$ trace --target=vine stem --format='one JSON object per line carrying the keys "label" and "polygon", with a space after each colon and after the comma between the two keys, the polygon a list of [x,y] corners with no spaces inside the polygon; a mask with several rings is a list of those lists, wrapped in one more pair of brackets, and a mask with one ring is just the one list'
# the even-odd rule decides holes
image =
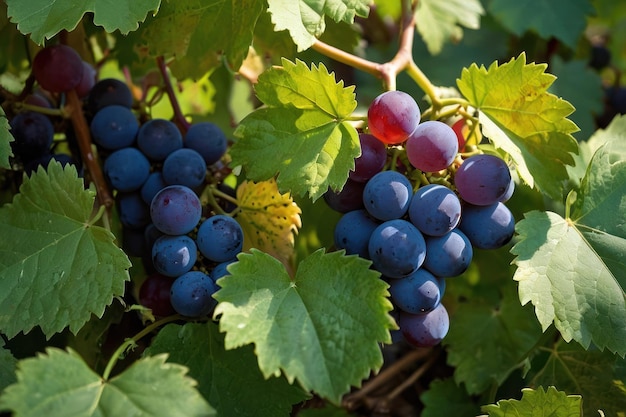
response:
{"label": "vine stem", "polygon": [[156,59],[158,67],[164,83],[164,87],[174,113],[174,120],[184,134],[190,128],[190,123],[186,119],[182,111],[174,90],[169,74],[166,62],[163,56],[158,56]]}
{"label": "vine stem", "polygon": [[66,107],[69,106],[69,112],[71,121],[74,128],[83,163],[85,165],[96,188],[97,193],[97,197],[100,203],[109,209],[113,206],[114,202],[113,198],[106,182],[101,168],[93,152],[90,131],[82,111],[81,102],[75,90],[70,90],[67,94],[67,103]]}
{"label": "vine stem", "polygon": [[176,315],[169,316],[154,322],[144,328],[134,336],[125,340],[116,350],[111,357],[102,375],[102,377],[105,381],[108,380],[113,369],[126,350],[134,345],[142,338],[150,333],[157,328],[165,324],[181,319],[180,315],[176,314]]}

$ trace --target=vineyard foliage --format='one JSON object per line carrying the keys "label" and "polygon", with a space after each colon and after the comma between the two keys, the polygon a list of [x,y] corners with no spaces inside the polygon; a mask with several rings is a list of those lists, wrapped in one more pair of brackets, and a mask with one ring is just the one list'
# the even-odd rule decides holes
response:
{"label": "vineyard foliage", "polygon": [[[626,416],[626,86],[623,75],[626,65],[626,4],[609,0],[416,0],[148,0],[105,2],[94,0],[0,0],[0,379],[0,414],[10,416],[253,416],[257,417],[442,416]],[[516,220],[513,240],[498,250],[475,249],[470,267],[460,276],[447,278],[443,302],[451,319],[448,334],[434,347],[412,347],[401,336],[387,281],[368,260],[337,249],[333,231],[342,214],[332,209],[325,197],[344,188],[361,152],[359,135],[367,129],[367,109],[376,96],[389,89],[407,92],[418,102],[423,121],[465,122],[459,159],[479,152],[498,156],[508,163],[516,186],[508,205]],[[196,191],[205,210],[233,215],[243,230],[242,252],[217,282],[216,309],[206,317],[158,316],[139,302],[140,287],[151,273],[143,258],[127,248],[116,192],[100,180],[106,152],[93,143],[88,126],[91,109],[75,92],[48,94],[52,106],[33,105],[25,99],[39,87],[30,72],[34,57],[45,45],[69,44],[98,73],[97,78],[122,80],[133,94],[133,111],[141,122],[158,118],[172,120],[184,133],[192,123],[213,122],[228,136],[228,149],[220,161],[208,167],[205,186]],[[16,158],[11,119],[25,111],[43,112],[54,123],[54,149],[83,158],[80,167],[53,162],[30,171]],[[387,168],[404,172],[416,187],[430,182],[449,185],[451,170],[426,175],[411,168],[401,146],[389,146]]]}

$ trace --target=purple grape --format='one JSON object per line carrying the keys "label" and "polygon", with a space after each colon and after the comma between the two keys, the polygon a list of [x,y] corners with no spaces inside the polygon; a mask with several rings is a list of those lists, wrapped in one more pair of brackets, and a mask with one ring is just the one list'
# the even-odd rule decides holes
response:
{"label": "purple grape", "polygon": [[54,132],[54,126],[48,117],[40,113],[29,111],[18,114],[10,120],[11,133],[15,140],[11,144],[14,153],[18,155],[23,161],[29,161],[37,158],[43,155],[49,154],[53,140]]}
{"label": "purple grape", "polygon": [[447,168],[454,160],[458,151],[458,139],[456,134],[452,128],[445,123],[438,121],[425,121],[417,126],[417,127],[410,135],[405,145],[407,156],[411,165],[425,172],[436,172]]}
{"label": "purple grape", "polygon": [[164,188],[155,195],[150,205],[150,213],[153,224],[163,233],[171,235],[183,235],[192,231],[196,226],[200,220],[202,212],[201,202],[195,192],[189,188],[181,185],[173,185]]}
{"label": "purple grape", "polygon": [[175,312],[170,300],[170,293],[172,285],[174,281],[171,277],[167,277],[157,273],[148,276],[141,285],[139,292],[139,301],[141,305],[151,309],[153,314],[156,316],[168,316],[174,314]]}
{"label": "purple grape", "polygon": [[406,220],[398,219],[393,219],[385,222],[381,224],[373,231],[368,244],[368,250],[371,261],[372,260],[374,268],[386,276],[392,278],[401,278],[409,275],[416,271],[423,263],[426,255],[426,246],[425,241],[421,233],[415,226]]}
{"label": "purple grape", "polygon": [[43,89],[55,93],[66,92],[73,89],[78,86],[81,81],[83,73],[83,61],[79,54],[73,49],[67,45],[60,44],[56,45],[48,46],[39,51],[33,60],[32,67],[32,71],[36,80]]}
{"label": "purple grape", "polygon": [[137,135],[137,146],[150,160],[159,162],[164,160],[173,152],[183,147],[183,142],[182,135],[176,124],[168,120],[162,119],[152,119],[142,125],[139,129]]}
{"label": "purple grape", "polygon": [[464,161],[455,174],[454,180],[456,187],[461,199],[473,205],[485,206],[490,205],[500,200],[506,193],[511,181],[511,174],[506,162],[497,156],[485,154],[481,154],[470,157]]}
{"label": "purple grape", "polygon": [[196,150],[185,148],[180,148],[169,154],[163,163],[162,170],[163,178],[167,184],[172,185],[176,184],[186,186],[190,188],[195,188],[203,184],[206,176],[206,171],[207,167],[203,157]]}
{"label": "purple grape", "polygon": [[413,97],[406,93],[401,91],[388,91],[377,96],[369,106],[367,115],[369,132],[385,144],[399,144],[405,141],[417,126],[420,120],[421,114],[419,107]]}
{"label": "purple grape", "polygon": [[501,201],[488,206],[484,206],[464,205],[461,222],[459,228],[467,237],[474,246],[481,249],[496,249],[501,247],[508,243],[513,237],[515,230],[515,220],[510,210]]}
{"label": "purple grape", "polygon": [[401,218],[407,212],[413,195],[412,184],[403,174],[395,171],[382,171],[371,178],[365,186],[363,193],[363,202],[365,208],[371,216],[383,221]]}
{"label": "purple grape", "polygon": [[330,208],[338,212],[343,213],[363,208],[363,191],[365,187],[365,183],[356,182],[348,179],[341,191],[335,192],[329,189],[323,196],[325,201]]}
{"label": "purple grape", "polygon": [[448,313],[444,305],[440,303],[434,310],[423,314],[413,314],[400,311],[398,323],[403,336],[407,342],[416,347],[431,347],[437,345],[447,335],[449,328],[449,318]]}
{"label": "purple grape", "polygon": [[177,277],[191,270],[195,263],[197,258],[197,247],[193,239],[185,235],[179,235],[175,236],[167,235],[163,235],[155,241],[151,251],[153,264],[158,273],[171,277]]}
{"label": "purple grape", "polygon": [[177,278],[172,285],[170,293],[170,300],[173,307],[176,312],[184,316],[195,318],[206,316],[213,310],[217,302],[212,296],[219,288],[210,277],[209,275],[199,271],[190,271]]}
{"label": "purple grape", "polygon": [[211,165],[220,160],[225,153],[227,148],[228,141],[225,134],[221,128],[215,124],[210,122],[199,122],[191,125],[187,131],[184,138],[184,146],[188,148],[196,150],[204,159],[207,165]]}
{"label": "purple grape", "polygon": [[339,220],[336,225],[334,231],[334,238],[335,246],[339,249],[344,249],[348,255],[355,254],[363,258],[369,259],[368,247],[370,236],[379,223],[377,222],[368,215],[366,210],[361,209],[345,213]]}
{"label": "purple grape", "polygon": [[82,61],[83,70],[80,82],[76,87],[76,91],[77,95],[81,98],[87,97],[94,86],[96,84],[97,72],[93,65],[86,61]]}
{"label": "purple grape", "polygon": [[361,149],[361,155],[355,159],[355,169],[349,173],[349,178],[354,181],[361,182],[366,182],[376,174],[383,170],[387,158],[386,145],[371,135],[360,132],[359,137]]}
{"label": "purple grape", "polygon": [[404,312],[415,314],[419,314],[431,311],[437,307],[441,301],[442,295],[440,289],[440,284],[437,278],[429,272],[420,267],[418,270],[406,277],[398,279],[394,279],[390,281],[390,289],[391,299],[394,305]]}
{"label": "purple grape", "polygon": [[209,218],[202,223],[198,229],[196,238],[198,248],[205,257],[214,262],[225,262],[235,259],[236,255],[242,251],[243,245],[243,230],[237,221],[231,217],[226,215],[216,215]]}
{"label": "purple grape", "polygon": [[117,105],[112,105],[104,108],[97,112],[91,121],[90,128],[94,142],[104,148],[110,150],[114,150],[131,146],[135,141],[136,136],[139,129],[139,123],[136,117],[131,110],[125,107]]}
{"label": "purple grape", "polygon": [[472,246],[468,238],[459,229],[455,229],[442,236],[430,237],[426,237],[426,258],[422,267],[439,277],[452,277],[457,276],[464,272],[469,266],[473,257],[473,251]]}
{"label": "purple grape", "polygon": [[115,151],[108,156],[104,163],[104,173],[113,188],[123,192],[131,192],[139,189],[147,179],[150,173],[150,163],[146,157],[137,149],[133,147],[127,147]]}
{"label": "purple grape", "polygon": [[460,221],[461,213],[461,204],[458,198],[454,192],[443,185],[433,184],[429,184],[418,189],[411,200],[408,212],[410,220],[420,231],[426,235],[433,236],[441,236],[447,233],[456,227]]}

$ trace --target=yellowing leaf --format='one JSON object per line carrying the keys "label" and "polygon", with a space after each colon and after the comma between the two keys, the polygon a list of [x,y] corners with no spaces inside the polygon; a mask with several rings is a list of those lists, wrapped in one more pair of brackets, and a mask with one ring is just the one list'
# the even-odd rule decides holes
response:
{"label": "yellowing leaf", "polygon": [[237,188],[237,198],[241,211],[237,214],[237,218],[244,231],[244,251],[256,248],[271,255],[282,262],[290,270],[294,254],[295,236],[301,226],[300,209],[292,199],[290,193],[280,194],[275,179],[255,183],[255,182],[246,181]]}
{"label": "yellowing leaf", "polygon": [[462,71],[461,79],[456,80],[460,91],[479,112],[479,119],[485,135],[498,147],[510,154],[522,179],[532,187],[536,187],[553,198],[562,199],[562,184],[569,176],[565,165],[574,165],[574,160],[571,153],[578,153],[578,144],[571,134],[579,129],[567,116],[575,110],[570,103],[546,91],[556,78],[545,72],[546,64],[527,63],[524,52],[519,57],[501,65],[494,63],[487,69],[474,64]]}

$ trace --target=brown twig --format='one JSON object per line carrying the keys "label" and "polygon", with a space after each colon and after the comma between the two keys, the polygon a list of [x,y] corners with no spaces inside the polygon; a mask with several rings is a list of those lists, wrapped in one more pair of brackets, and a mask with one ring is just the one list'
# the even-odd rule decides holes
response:
{"label": "brown twig", "polygon": [[158,56],[156,59],[159,70],[163,79],[165,90],[171,104],[174,114],[174,121],[179,127],[184,135],[190,126],[190,123],[186,119],[181,109],[179,104],[173,87],[169,75],[167,65],[163,56]]}
{"label": "brown twig", "polygon": [[101,167],[92,151],[92,143],[89,128],[83,114],[80,100],[75,90],[70,90],[67,94],[67,109],[76,134],[77,142],[80,150],[83,163],[85,165],[96,188],[98,201],[108,209],[112,207],[114,203],[113,198],[104,177]]}

